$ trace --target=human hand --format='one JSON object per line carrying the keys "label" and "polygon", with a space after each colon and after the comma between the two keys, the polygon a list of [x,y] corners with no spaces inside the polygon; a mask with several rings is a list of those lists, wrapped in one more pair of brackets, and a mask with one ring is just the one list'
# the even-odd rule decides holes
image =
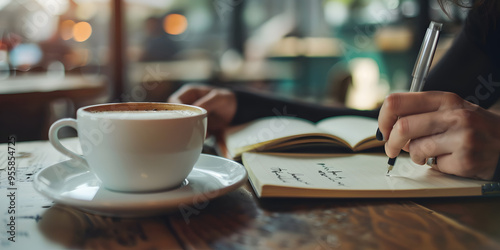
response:
{"label": "human hand", "polygon": [[236,112],[237,104],[236,97],[234,93],[228,89],[220,88],[215,88],[210,86],[195,84],[186,84],[168,98],[168,102],[188,104],[201,107],[207,110],[208,114],[208,125],[207,130],[211,133],[215,133],[227,127],[232,120]]}
{"label": "human hand", "polygon": [[492,180],[500,153],[500,116],[495,114],[467,101],[452,93],[444,92],[421,92],[419,93],[398,93],[389,95],[383,103],[379,116],[379,128],[386,142],[385,147],[386,154],[391,158],[396,157],[402,149],[410,153],[411,159],[418,164],[424,164],[427,158],[436,157],[436,164],[430,166],[442,172],[464,177]]}

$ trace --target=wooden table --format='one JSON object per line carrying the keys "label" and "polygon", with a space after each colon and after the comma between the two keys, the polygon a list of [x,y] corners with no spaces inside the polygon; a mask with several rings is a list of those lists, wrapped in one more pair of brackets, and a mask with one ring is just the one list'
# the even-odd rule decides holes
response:
{"label": "wooden table", "polygon": [[[248,183],[236,190],[206,203],[192,204],[190,214],[177,211],[156,217],[131,219],[99,216],[82,212],[74,208],[54,204],[34,191],[30,181],[34,173],[52,164],[66,159],[45,141],[16,143],[15,147],[17,160],[16,233],[16,242],[8,242],[7,225],[8,192],[6,182],[6,170],[0,170],[0,249],[228,249],[500,249],[500,197],[443,198],[425,199],[257,199]],[[0,169],[7,166],[7,144],[0,144]],[[76,141],[73,137],[67,142]]]}

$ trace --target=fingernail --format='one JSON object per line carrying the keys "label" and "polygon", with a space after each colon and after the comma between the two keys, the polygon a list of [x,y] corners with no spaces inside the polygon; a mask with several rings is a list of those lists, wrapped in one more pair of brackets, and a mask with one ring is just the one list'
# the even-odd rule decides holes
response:
{"label": "fingernail", "polygon": [[380,141],[384,141],[384,139],[383,135],[379,129],[378,127],[376,134],[376,139]]}

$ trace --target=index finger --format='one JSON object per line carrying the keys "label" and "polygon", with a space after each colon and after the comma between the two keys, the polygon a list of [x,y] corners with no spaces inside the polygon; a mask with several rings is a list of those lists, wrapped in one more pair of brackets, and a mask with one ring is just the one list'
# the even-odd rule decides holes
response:
{"label": "index finger", "polygon": [[381,108],[378,119],[379,129],[383,136],[385,141],[387,141],[393,127],[399,117],[417,114],[426,113],[448,108],[459,106],[463,106],[464,101],[459,97],[453,93],[445,92],[432,91],[430,92],[406,93],[395,93],[388,96],[385,100]]}

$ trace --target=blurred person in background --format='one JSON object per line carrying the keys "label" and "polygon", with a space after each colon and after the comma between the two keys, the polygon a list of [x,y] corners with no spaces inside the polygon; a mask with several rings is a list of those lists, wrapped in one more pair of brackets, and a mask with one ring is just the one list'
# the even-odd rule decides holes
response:
{"label": "blurred person in background", "polygon": [[[498,181],[500,177],[500,115],[488,110],[500,97],[500,25],[498,21],[500,14],[500,2],[493,0],[479,0],[472,5],[462,30],[447,53],[431,71],[426,81],[425,92],[415,93],[396,93],[388,96],[379,110],[366,111],[341,108],[334,108],[288,100],[283,100],[270,96],[242,91],[237,89],[225,89],[199,85],[185,85],[171,96],[168,101],[197,105],[206,109],[209,113],[209,132],[216,133],[230,125],[246,122],[260,117],[282,115],[292,115],[314,121],[337,115],[360,115],[374,117],[378,116],[380,132],[376,138],[386,141],[385,148],[388,157],[396,157],[402,149],[408,152],[415,163],[422,164],[430,157],[435,157],[435,163],[430,167],[445,173],[464,177]],[[440,0],[443,10],[448,2]],[[462,4],[457,0],[454,4]]]}

